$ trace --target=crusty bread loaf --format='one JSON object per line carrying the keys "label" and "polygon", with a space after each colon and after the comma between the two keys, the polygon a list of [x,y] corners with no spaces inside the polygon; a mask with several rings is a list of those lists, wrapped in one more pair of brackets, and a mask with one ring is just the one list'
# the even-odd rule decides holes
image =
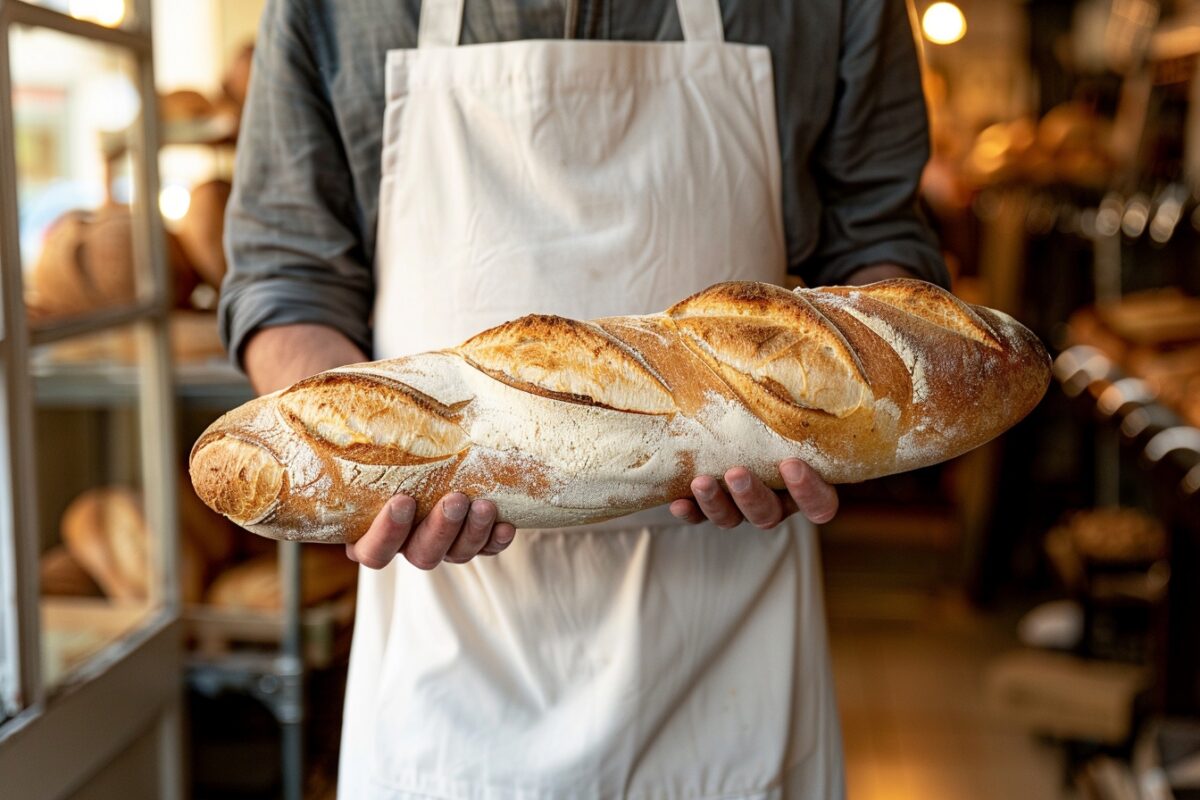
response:
{"label": "crusty bread loaf", "polygon": [[[282,593],[277,556],[273,552],[261,555],[231,567],[217,576],[208,591],[205,600],[207,605],[232,609],[279,610],[282,606]],[[338,595],[354,587],[357,579],[357,566],[339,550],[327,548],[303,547],[301,554],[301,605],[311,606]]]}
{"label": "crusty bread loaf", "polygon": [[[100,309],[133,303],[137,298],[137,284],[133,245],[133,220],[129,206],[107,205],[93,211],[73,211],[65,213],[49,227],[40,255],[29,272],[25,298],[31,316],[36,320],[68,317]],[[172,270],[175,306],[184,306],[197,283],[197,279],[177,238],[167,232],[166,237],[168,262]]]}
{"label": "crusty bread loaf", "polygon": [[[110,598],[128,601],[144,601],[149,593],[151,532],[144,517],[140,494],[132,489],[116,486],[104,486],[87,490],[73,500],[64,511],[60,524],[61,536],[71,556]],[[180,596],[185,603],[198,603],[202,597],[208,566],[203,549],[187,535],[180,538],[179,566]]]}
{"label": "crusty bread loaf", "polygon": [[969,450],[1002,432],[1031,411],[1050,381],[1048,358],[1036,336],[1002,313],[965,304],[933,285],[911,280],[890,280],[862,287],[787,290],[766,284],[725,282],[696,294],[660,314],[581,322],[550,316],[528,316],[481,333],[456,348],[327,371],[237,408],[212,425],[192,448],[191,475],[200,498],[239,524],[267,537],[329,542],[356,540],[388,497],[400,491],[414,497],[423,515],[446,491],[495,500],[500,518],[521,527],[563,527],[610,519],[688,495],[691,478],[744,464],[771,486],[781,487],[777,464],[791,455],[805,459],[829,482],[852,482],[932,464]]}
{"label": "crusty bread loaf", "polygon": [[231,183],[223,180],[211,180],[193,187],[188,211],[179,225],[178,239],[198,275],[207,283],[216,289],[220,290],[226,271],[226,262],[223,247],[225,210],[231,193]]}
{"label": "crusty bread loaf", "polygon": [[100,596],[103,592],[86,570],[78,563],[64,545],[56,545],[41,555],[39,565],[40,593],[44,596]]}
{"label": "crusty bread loaf", "polygon": [[75,499],[65,510],[60,523],[61,536],[72,556],[92,577],[108,597],[120,600],[141,600],[146,598],[149,566],[148,536],[138,494],[122,487],[101,487],[86,491]]}

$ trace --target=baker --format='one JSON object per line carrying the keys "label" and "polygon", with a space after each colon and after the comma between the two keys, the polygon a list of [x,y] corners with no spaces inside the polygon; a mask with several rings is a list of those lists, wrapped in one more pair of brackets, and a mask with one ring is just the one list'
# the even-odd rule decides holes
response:
{"label": "baker", "polygon": [[[261,26],[226,230],[231,269],[221,300],[223,335],[259,391],[267,392],[341,364],[449,346],[499,322],[536,311],[580,318],[654,312],[714,282],[737,279],[782,283],[789,270],[812,284],[859,283],[900,275],[947,283],[935,243],[913,207],[928,142],[914,44],[903,0],[646,0],[613,4],[596,0],[269,1]],[[691,499],[591,528],[515,532],[487,502],[451,493],[419,520],[410,497],[394,496],[348,554],[363,566],[345,712],[338,795],[345,798],[835,798],[844,792],[813,527],[835,514],[837,496],[805,464],[792,458],[779,466],[789,491],[775,495],[742,468],[694,478]]]}

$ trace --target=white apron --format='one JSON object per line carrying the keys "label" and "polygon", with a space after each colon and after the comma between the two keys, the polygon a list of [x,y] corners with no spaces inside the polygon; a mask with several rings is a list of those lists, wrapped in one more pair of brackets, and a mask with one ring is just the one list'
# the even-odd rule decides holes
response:
{"label": "white apron", "polygon": [[[830,675],[814,533],[797,518],[771,532],[682,525],[663,508],[590,528],[521,532],[500,556],[420,572],[399,557],[385,571],[362,570],[345,713],[339,791],[342,800],[633,798],[841,798],[840,741]],[[686,42],[534,41],[458,46],[463,0],[424,0],[417,49],[389,51],[377,262],[376,358],[452,345],[489,326],[535,311],[581,318],[657,311],[722,279],[782,280],[785,261],[773,82],[768,48],[724,43],[718,0],[677,0]]]}

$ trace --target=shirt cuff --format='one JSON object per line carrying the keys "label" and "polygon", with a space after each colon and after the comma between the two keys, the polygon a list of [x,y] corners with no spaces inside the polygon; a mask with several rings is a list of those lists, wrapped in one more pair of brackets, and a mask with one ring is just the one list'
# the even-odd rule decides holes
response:
{"label": "shirt cuff", "polygon": [[218,308],[218,325],[221,338],[235,366],[243,370],[242,356],[244,346],[252,334],[263,328],[294,324],[320,324],[339,330],[366,353],[371,353],[371,331],[368,321],[370,307],[364,307],[364,297],[354,289],[331,284],[322,284],[317,288],[310,282],[300,282],[290,278],[260,278],[251,283],[226,285],[223,289]]}
{"label": "shirt cuff", "polygon": [[812,274],[812,286],[843,284],[849,275],[861,268],[877,264],[894,264],[909,269],[921,279],[946,289],[950,289],[950,276],[940,252],[934,247],[923,242],[901,241],[894,241],[868,246],[826,261]]}

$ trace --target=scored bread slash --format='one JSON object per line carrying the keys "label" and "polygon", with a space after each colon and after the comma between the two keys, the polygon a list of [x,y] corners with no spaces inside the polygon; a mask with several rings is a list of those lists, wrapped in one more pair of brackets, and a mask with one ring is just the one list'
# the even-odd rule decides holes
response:
{"label": "scored bread slash", "polygon": [[523,528],[557,528],[600,522],[688,496],[690,479],[744,465],[774,489],[783,487],[777,464],[788,457],[801,457],[830,483],[854,482],[937,463],[972,449],[1011,427],[1036,405],[1049,385],[1049,358],[1034,334],[1003,313],[964,303],[935,285],[900,278],[861,287],[786,290],[765,283],[718,283],[659,314],[580,321],[535,314],[492,328],[451,349],[335,369],[234,409],[211,426],[192,448],[191,473],[198,495],[214,509],[254,532],[273,538],[323,542],[355,541],[385,502],[396,493],[411,495],[421,516],[451,490],[496,503],[499,519]]}

